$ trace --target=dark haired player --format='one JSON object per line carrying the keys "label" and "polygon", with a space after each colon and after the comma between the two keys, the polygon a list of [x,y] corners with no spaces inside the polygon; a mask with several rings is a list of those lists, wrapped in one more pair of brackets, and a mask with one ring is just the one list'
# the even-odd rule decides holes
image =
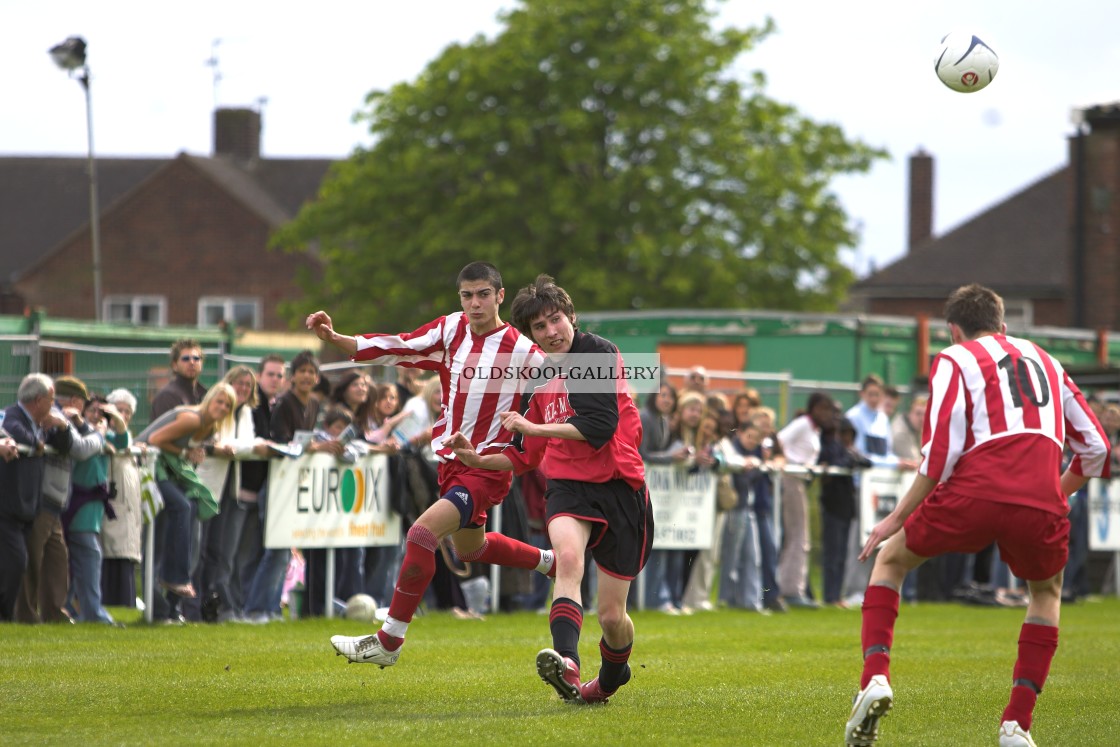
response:
{"label": "dark haired player", "polygon": [[[877,739],[878,721],[893,705],[893,692],[889,682],[890,649],[899,606],[899,590],[906,574],[931,557],[946,553],[973,553],[995,542],[1014,575],[1029,582],[1030,601],[1020,633],[1010,701],[1002,716],[999,738],[1000,747],[1034,747],[1030,731],[1036,697],[1043,689],[1057,645],[1063,571],[1068,555],[1069,526],[1067,497],[1093,477],[1109,476],[1108,439],[1078,389],[1056,360],[1032,342],[1005,335],[1002,298],[988,288],[974,284],[958,288],[948,299],[945,315],[954,344],[940,353],[933,362],[922,442],[922,462],[914,483],[892,513],[873,528],[859,558],[865,561],[882,541],[886,541],[875,562],[862,608],[863,676],[844,734],[847,745],[870,745]],[[1067,442],[1074,456],[1065,473],[1059,473],[1063,446]]]}
{"label": "dark haired player", "polygon": [[[628,663],[634,638],[634,625],[625,608],[630,581],[642,570],[652,545],[653,519],[639,450],[642,434],[640,419],[625,380],[621,377],[578,388],[559,374],[527,395],[526,415],[503,411],[501,421],[508,430],[523,434],[522,448],[509,448],[499,454],[479,456],[464,435],[456,433],[451,442],[462,462],[487,468],[522,473],[539,465],[547,480],[547,531],[556,556],[557,576],[549,620],[554,645],[537,653],[537,673],[567,702],[603,703],[632,677]],[[580,362],[578,354],[600,354],[622,367],[618,348],[603,338],[579,332],[574,307],[568,294],[544,274],[518,293],[512,304],[512,321],[550,356],[547,366],[569,371]],[[598,676],[581,685],[578,645],[583,620],[580,586],[584,573],[585,552],[589,548],[600,570],[598,615],[603,634],[600,641],[601,665]]]}
{"label": "dark haired player", "polygon": [[443,538],[451,536],[460,559],[502,565],[551,573],[554,554],[485,529],[487,510],[501,502],[509,491],[512,477],[469,467],[456,458],[447,442],[449,434],[463,432],[480,453],[499,451],[510,443],[512,437],[496,415],[512,408],[520,390],[490,386],[490,382],[464,373],[474,368],[487,368],[499,360],[505,365],[537,367],[544,358],[538,347],[498,316],[504,293],[501,275],[491,263],[471,262],[459,273],[457,284],[462,310],[436,319],[410,333],[346,336],[335,333],[330,317],[322,310],[309,315],[305,323],[319,338],[349,353],[352,360],[437,371],[442,385],[442,415],[432,426],[432,448],[439,461],[440,498],[419,517],[407,533],[406,550],[385,623],[374,636],[332,636],[331,645],[351,662],[395,665],[408,627],[435,572],[435,552]]}

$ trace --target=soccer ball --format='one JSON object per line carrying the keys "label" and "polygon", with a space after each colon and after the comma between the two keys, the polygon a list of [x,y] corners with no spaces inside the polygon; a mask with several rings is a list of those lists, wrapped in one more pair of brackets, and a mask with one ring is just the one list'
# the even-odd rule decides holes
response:
{"label": "soccer ball", "polygon": [[996,53],[976,35],[966,32],[951,32],[942,38],[935,55],[935,71],[942,82],[951,89],[958,92],[969,93],[981,90],[989,84],[996,75],[999,63]]}
{"label": "soccer ball", "polygon": [[364,622],[372,622],[375,618],[377,607],[375,600],[369,595],[360,593],[354,595],[348,599],[345,612],[345,617],[350,620]]}

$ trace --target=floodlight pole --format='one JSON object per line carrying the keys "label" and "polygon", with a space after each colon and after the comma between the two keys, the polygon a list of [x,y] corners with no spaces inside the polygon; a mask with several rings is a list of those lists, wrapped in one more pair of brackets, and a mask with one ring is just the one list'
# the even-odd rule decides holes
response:
{"label": "floodlight pole", "polygon": [[102,318],[102,287],[98,187],[96,164],[94,152],[92,109],[88,66],[84,66],[78,79],[85,91],[87,118],[88,160],[90,207],[90,225],[93,267],[93,287],[95,310],[94,319],[100,322]]}
{"label": "floodlight pole", "polygon": [[96,165],[94,154],[92,107],[90,84],[90,70],[86,60],[86,42],[80,37],[70,37],[49,50],[52,58],[60,68],[66,70],[71,77],[77,79],[84,89],[86,99],[90,212],[90,227],[93,264],[93,289],[95,309],[94,319],[98,321],[102,320],[102,298],[99,208]]}

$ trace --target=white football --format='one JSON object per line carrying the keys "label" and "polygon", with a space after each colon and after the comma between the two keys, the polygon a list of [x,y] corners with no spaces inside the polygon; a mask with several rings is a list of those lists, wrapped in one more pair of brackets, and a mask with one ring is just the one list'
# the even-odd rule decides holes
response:
{"label": "white football", "polygon": [[366,622],[370,622],[374,621],[377,610],[377,605],[374,599],[370,596],[366,594],[355,594],[347,600],[345,615],[347,619],[355,621]]}
{"label": "white football", "polygon": [[976,35],[966,32],[951,32],[942,38],[935,55],[935,71],[942,82],[951,89],[958,92],[968,93],[978,91],[986,87],[997,74],[999,63],[996,53]]}

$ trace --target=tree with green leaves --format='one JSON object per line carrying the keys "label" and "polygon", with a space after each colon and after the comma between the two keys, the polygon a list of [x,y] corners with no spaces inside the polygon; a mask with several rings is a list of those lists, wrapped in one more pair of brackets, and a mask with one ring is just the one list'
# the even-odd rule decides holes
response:
{"label": "tree with green leaves", "polygon": [[340,328],[402,329],[455,307],[453,278],[462,266],[476,258],[496,263],[512,290],[544,271],[556,277],[585,310],[652,308],[772,308],[819,311],[834,308],[854,276],[839,254],[858,239],[829,184],[837,176],[865,172],[885,152],[848,138],[836,125],[816,123],[765,95],[762,72],[737,80],[732,66],[774,30],[773,23],[743,30],[713,28],[715,12],[705,0],[525,0],[502,18],[505,29],[495,38],[450,46],[414,81],[369,94],[363,118],[374,142],[334,166],[316,199],[275,237],[275,245],[291,251],[315,251],[323,262],[323,277],[304,282],[308,297],[288,305],[291,317],[299,318],[314,306],[330,307]]}

